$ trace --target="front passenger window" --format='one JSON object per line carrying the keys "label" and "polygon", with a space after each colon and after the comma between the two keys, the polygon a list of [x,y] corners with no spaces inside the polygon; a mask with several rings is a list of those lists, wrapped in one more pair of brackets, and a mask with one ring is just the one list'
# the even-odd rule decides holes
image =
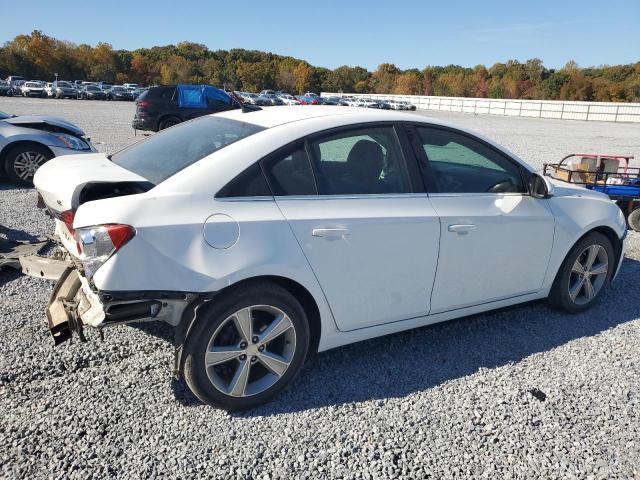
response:
{"label": "front passenger window", "polygon": [[443,129],[427,127],[418,127],[417,130],[431,169],[426,180],[438,193],[522,193],[526,191],[524,187],[519,166],[508,159],[502,154],[469,136]]}

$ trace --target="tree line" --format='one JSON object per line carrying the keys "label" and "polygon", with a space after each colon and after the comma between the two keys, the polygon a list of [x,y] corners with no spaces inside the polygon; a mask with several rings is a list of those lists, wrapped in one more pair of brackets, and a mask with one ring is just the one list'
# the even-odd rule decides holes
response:
{"label": "tree line", "polygon": [[463,97],[635,102],[640,101],[640,61],[633,64],[581,68],[572,60],[560,69],[546,68],[540,59],[530,59],[523,63],[515,60],[495,64],[488,68],[481,64],[471,68],[453,65],[403,70],[392,64],[382,63],[373,73],[362,67],[341,66],[332,70],[312,65],[303,60],[262,51],[239,49],[210,51],[205,45],[189,42],[132,50],[115,50],[108,42],[95,45],[77,44],[53,38],[37,30],[29,34],[17,36],[0,47],[0,76],[21,75],[29,79],[53,80],[54,72],[62,79],[146,84],[205,83],[238,90],[259,91],[263,89],[278,89],[295,93],[310,91],[407,94]]}

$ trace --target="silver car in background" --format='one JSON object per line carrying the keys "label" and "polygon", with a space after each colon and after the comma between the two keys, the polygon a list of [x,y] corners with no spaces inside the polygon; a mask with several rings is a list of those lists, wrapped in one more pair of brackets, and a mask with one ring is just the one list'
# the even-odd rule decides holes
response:
{"label": "silver car in background", "polygon": [[45,85],[37,81],[26,81],[21,87],[21,92],[23,96],[28,97],[46,97]]}
{"label": "silver car in background", "polygon": [[60,118],[48,116],[13,116],[0,111],[0,177],[5,176],[14,183],[25,186],[32,186],[34,173],[39,167],[51,158],[65,155],[96,152],[95,148],[82,130],[75,125]]}

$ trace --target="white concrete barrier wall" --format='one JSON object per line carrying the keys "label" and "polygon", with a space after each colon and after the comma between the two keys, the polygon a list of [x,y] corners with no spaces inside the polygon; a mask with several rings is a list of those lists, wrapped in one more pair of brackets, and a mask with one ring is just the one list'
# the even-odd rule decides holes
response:
{"label": "white concrete barrier wall", "polygon": [[629,122],[640,123],[640,103],[622,103],[536,100],[521,100],[451,97],[398,95],[376,94],[353,94],[322,92],[320,96],[345,96],[362,97],[385,100],[394,100],[407,101],[415,105],[419,109],[496,115],[574,120],[620,122]]}

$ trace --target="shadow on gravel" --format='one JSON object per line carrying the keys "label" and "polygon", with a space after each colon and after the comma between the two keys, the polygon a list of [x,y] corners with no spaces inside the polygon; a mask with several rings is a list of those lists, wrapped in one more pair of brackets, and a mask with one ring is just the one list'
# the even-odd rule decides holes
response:
{"label": "shadow on gravel", "polygon": [[30,234],[23,230],[19,230],[10,228],[0,224],[0,236],[10,240],[19,241],[38,241],[39,238]]}
{"label": "shadow on gravel", "polygon": [[577,315],[569,315],[550,309],[541,301],[434,325],[347,346],[319,354],[310,360],[293,384],[269,404],[237,415],[243,417],[274,415],[349,403],[402,397],[437,386],[445,382],[470,375],[482,368],[493,368],[519,361],[533,354],[548,351],[578,338],[593,336],[624,323],[640,318],[640,261],[627,258],[614,285],[591,310]]}
{"label": "shadow on gravel", "polygon": [[[146,323],[132,324],[128,326],[142,331],[166,342],[173,345],[174,337],[174,329],[170,325],[159,322],[150,322]],[[172,375],[171,382],[171,390],[176,400],[183,406],[189,406],[202,405],[202,402],[194,396],[184,382],[184,381],[175,379]]]}
{"label": "shadow on gravel", "polygon": [[0,191],[22,190],[33,190],[33,187],[27,187],[9,183],[4,183],[0,182]]}

